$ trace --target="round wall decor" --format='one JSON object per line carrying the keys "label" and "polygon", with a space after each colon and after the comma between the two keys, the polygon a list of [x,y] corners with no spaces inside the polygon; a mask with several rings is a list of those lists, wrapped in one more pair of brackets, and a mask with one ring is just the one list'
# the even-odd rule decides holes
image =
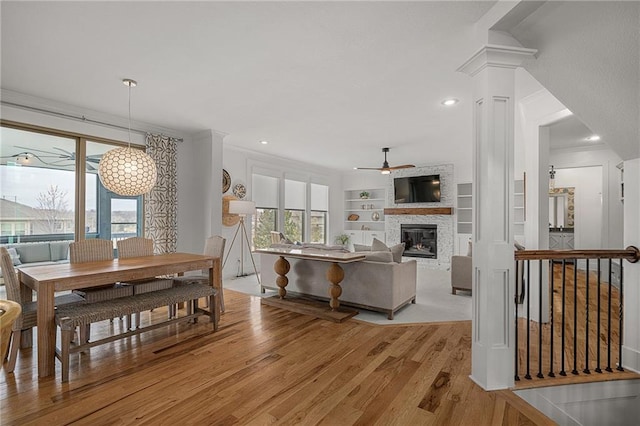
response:
{"label": "round wall decor", "polygon": [[246,189],[244,185],[240,183],[239,183],[235,185],[234,184],[233,191],[232,189],[234,195],[240,199],[244,199],[246,195]]}
{"label": "round wall decor", "polygon": [[224,169],[223,168],[222,187],[222,194],[226,193],[229,189],[231,184],[231,179],[229,173]]}

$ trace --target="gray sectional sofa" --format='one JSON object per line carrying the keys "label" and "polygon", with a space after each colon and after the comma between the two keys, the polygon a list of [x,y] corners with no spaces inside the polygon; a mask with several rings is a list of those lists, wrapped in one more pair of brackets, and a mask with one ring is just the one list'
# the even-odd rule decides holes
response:
{"label": "gray sectional sofa", "polygon": [[[417,263],[414,259],[398,263],[391,261],[372,261],[368,260],[341,265],[345,273],[341,286],[343,291],[339,299],[341,304],[386,313],[391,321],[395,312],[411,302],[415,303],[417,274]],[[324,300],[329,300],[328,290],[329,284],[326,278],[326,272],[330,263],[321,261],[292,258],[287,258],[291,267],[287,276],[289,281],[286,287],[287,292],[310,296]],[[277,275],[272,267],[279,256],[265,253],[261,253],[261,282],[263,287],[277,290],[276,280]]]}
{"label": "gray sectional sofa", "polygon": [[[69,240],[63,241],[40,242],[28,243],[16,243],[2,245],[9,250],[13,260],[14,266],[22,268],[33,266],[60,263],[69,263],[69,244],[73,241]],[[1,278],[3,271],[0,271]],[[15,256],[13,249],[15,250]]]}

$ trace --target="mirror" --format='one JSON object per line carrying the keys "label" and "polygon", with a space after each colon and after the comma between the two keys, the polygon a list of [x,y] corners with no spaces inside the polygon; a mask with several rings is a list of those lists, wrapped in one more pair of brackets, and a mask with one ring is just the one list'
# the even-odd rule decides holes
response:
{"label": "mirror", "polygon": [[574,228],[574,222],[575,206],[574,201],[575,187],[567,187],[565,188],[556,188],[549,191],[549,229],[557,229]]}

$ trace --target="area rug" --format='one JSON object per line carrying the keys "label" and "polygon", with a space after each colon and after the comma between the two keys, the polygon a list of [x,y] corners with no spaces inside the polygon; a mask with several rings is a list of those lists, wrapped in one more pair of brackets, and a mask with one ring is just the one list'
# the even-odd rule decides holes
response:
{"label": "area rug", "polygon": [[[360,309],[358,314],[353,319],[384,325],[432,322],[458,321],[471,320],[472,310],[471,293],[459,291],[457,295],[451,294],[450,277],[449,271],[435,270],[424,267],[418,265],[416,303],[408,305],[396,312],[393,320],[387,320],[387,314]],[[244,277],[224,279],[224,288],[259,297],[266,297],[273,296],[276,292],[267,290],[266,293],[261,293],[257,278],[254,274]]]}

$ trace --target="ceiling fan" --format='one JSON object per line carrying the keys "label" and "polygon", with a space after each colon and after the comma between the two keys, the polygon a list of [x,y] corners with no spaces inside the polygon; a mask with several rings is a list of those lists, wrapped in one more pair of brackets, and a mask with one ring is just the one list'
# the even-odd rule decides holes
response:
{"label": "ceiling fan", "polygon": [[415,167],[415,165],[410,164],[395,166],[389,166],[387,159],[387,153],[391,150],[387,147],[388,148],[382,148],[382,152],[384,153],[384,161],[382,167],[375,168],[360,167],[356,167],[357,170],[376,170],[381,171],[382,174],[390,174],[391,171],[400,169],[411,168]]}
{"label": "ceiling fan", "polygon": [[[26,150],[15,154],[1,157],[2,158],[14,158],[18,164],[25,165],[31,165],[33,158],[45,165],[55,167],[66,168],[74,165],[76,160],[75,153],[56,147],[51,148],[61,152],[55,152],[20,146],[14,146],[17,148]],[[88,155],[86,158],[86,166],[88,171],[93,171],[97,169],[93,164],[97,165],[100,161],[101,155]]]}

